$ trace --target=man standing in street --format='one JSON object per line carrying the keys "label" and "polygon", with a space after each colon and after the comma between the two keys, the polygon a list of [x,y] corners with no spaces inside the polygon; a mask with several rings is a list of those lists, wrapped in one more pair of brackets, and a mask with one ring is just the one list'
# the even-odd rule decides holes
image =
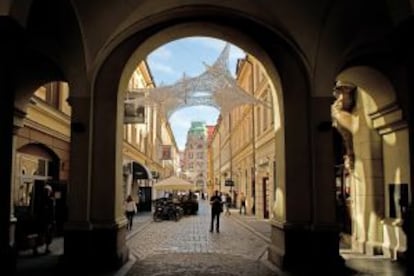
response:
{"label": "man standing in street", "polygon": [[246,197],[243,192],[242,194],[241,192],[240,201],[240,214],[242,214],[242,208],[244,212],[244,215],[246,215]]}
{"label": "man standing in street", "polygon": [[214,195],[210,198],[211,212],[211,221],[210,232],[213,232],[214,226],[214,221],[216,218],[216,232],[219,233],[219,222],[220,214],[223,210],[221,196],[220,196],[218,191],[216,190]]}

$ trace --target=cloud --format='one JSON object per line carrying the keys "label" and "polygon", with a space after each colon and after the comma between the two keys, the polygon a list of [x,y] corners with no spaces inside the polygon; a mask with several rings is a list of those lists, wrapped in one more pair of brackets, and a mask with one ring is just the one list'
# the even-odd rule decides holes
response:
{"label": "cloud", "polygon": [[225,43],[226,42],[221,40],[208,37],[188,37],[190,38],[185,38],[191,43],[197,44],[203,47],[205,47],[215,51],[220,52],[224,47]]}
{"label": "cloud", "polygon": [[157,84],[157,86],[171,84],[173,83],[181,76],[177,70],[176,70],[166,62],[160,62],[152,60],[148,60],[148,63],[154,79]]}
{"label": "cloud", "polygon": [[188,114],[181,112],[178,110],[172,114],[169,120],[171,125],[173,125],[178,128],[189,128],[191,124],[190,120],[189,122]]}
{"label": "cloud", "polygon": [[171,74],[175,74],[175,73],[174,69],[170,66],[166,64],[158,62],[151,61],[151,70],[153,71],[157,71],[163,73]]}
{"label": "cloud", "polygon": [[169,49],[165,46],[161,46],[154,51],[148,56],[150,59],[161,60],[167,61],[167,60],[171,59],[172,55],[172,53],[170,49]]}
{"label": "cloud", "polygon": [[[208,37],[191,37],[189,38],[185,38],[187,43],[187,41],[197,47],[203,47],[207,51],[214,52],[213,57],[214,55],[214,62],[223,49],[225,45],[225,41]],[[245,58],[246,54],[244,50],[232,44],[231,45],[230,49],[229,62],[229,68],[234,77],[235,75],[237,60],[241,58]]]}
{"label": "cloud", "polygon": [[[223,50],[224,47],[226,42],[222,40],[212,38],[208,37],[191,37],[189,38],[185,38],[190,42],[198,44],[202,46],[216,51],[219,53]],[[230,58],[232,59],[236,59],[242,57],[246,55],[245,51],[235,45],[231,44],[230,54]]]}

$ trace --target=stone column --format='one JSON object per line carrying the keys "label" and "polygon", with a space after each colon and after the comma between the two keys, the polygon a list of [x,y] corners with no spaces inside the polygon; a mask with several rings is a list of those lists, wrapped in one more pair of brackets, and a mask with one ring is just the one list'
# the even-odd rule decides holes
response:
{"label": "stone column", "polygon": [[91,102],[90,98],[84,97],[77,97],[71,96],[68,103],[72,106],[71,123],[70,178],[69,180],[67,201],[68,207],[68,220],[64,228],[64,261],[69,265],[77,263],[88,265],[93,245],[90,241],[92,234],[92,226],[90,222],[90,176],[91,134],[90,120],[91,116]]}
{"label": "stone column", "polygon": [[311,99],[312,109],[312,122],[311,126],[312,136],[312,168],[313,172],[312,187],[312,218],[310,235],[311,239],[313,262],[320,264],[326,268],[335,270],[343,265],[343,260],[339,254],[339,228],[336,221],[335,176],[335,168],[333,138],[333,132],[331,114],[331,106],[334,100],[330,97],[320,97]]}
{"label": "stone column", "polygon": [[107,87],[101,87],[101,90],[94,92],[98,95],[94,100],[94,113],[92,146],[91,167],[92,171],[91,180],[91,204],[90,217],[93,228],[93,232],[91,237],[91,241],[94,245],[93,261],[111,267],[118,267],[128,260],[128,251],[126,245],[126,219],[124,215],[123,208],[122,173],[122,151],[123,139],[122,135],[123,119],[123,97],[115,91],[104,91]]}
{"label": "stone column", "polygon": [[[10,275],[14,274],[16,263],[16,257],[12,238],[13,238],[12,232],[10,226],[12,226],[10,219],[11,219],[11,194],[12,172],[13,140],[14,97],[14,92],[9,81],[11,79],[6,70],[1,63],[0,68],[0,91],[2,95],[2,98],[0,102],[0,131],[2,139],[0,150],[0,165],[1,163],[0,176],[1,181],[0,190],[0,220],[0,258],[5,267],[1,269],[11,273]],[[0,47],[0,51],[2,51],[1,45]]]}
{"label": "stone column", "polygon": [[[122,152],[121,148],[122,142],[122,123],[117,124],[116,115],[116,101],[106,99],[93,101],[88,97],[70,95],[70,102],[72,109],[71,136],[71,169],[68,196],[69,217],[65,226],[64,259],[68,268],[79,267],[83,266],[87,269],[107,271],[118,267],[127,260],[128,252],[125,245],[126,237],[125,229],[126,223],[122,209]],[[70,88],[80,94],[78,89]]]}
{"label": "stone column", "polygon": [[312,210],[311,201],[311,150],[310,145],[308,103],[307,98],[302,94],[307,88],[302,86],[303,82],[293,81],[287,81],[284,95],[284,105],[281,114],[285,117],[281,119],[282,127],[276,135],[275,149],[276,163],[276,197],[273,212],[274,216],[271,222],[271,244],[269,248],[269,260],[284,270],[292,271],[308,268],[311,263],[310,223]]}
{"label": "stone column", "polygon": [[[271,243],[269,251],[269,259],[284,270],[306,272],[319,272],[323,270],[333,271],[343,264],[339,254],[339,241],[338,230],[335,219],[335,199],[333,139],[332,135],[330,109],[332,98],[313,98],[308,101],[298,99],[285,106],[285,116],[290,119],[285,119],[285,132],[284,143],[282,143],[280,137],[276,137],[276,160],[277,170],[276,201],[274,209],[274,218],[272,222]],[[285,174],[284,179],[278,174],[283,173],[283,166],[285,166]],[[282,148],[283,144],[285,161],[279,157],[283,152]]]}

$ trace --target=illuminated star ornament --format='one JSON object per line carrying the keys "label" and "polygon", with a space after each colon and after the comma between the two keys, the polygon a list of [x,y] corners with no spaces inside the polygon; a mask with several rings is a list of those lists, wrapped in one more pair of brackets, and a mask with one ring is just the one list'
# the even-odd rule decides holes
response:
{"label": "illuminated star ornament", "polygon": [[[132,91],[127,91],[125,101],[130,107],[147,106],[157,106],[167,119],[176,111],[185,107],[206,105],[217,108],[223,116],[229,113],[235,107],[246,104],[261,104],[270,107],[270,105],[256,98],[247,92],[238,85],[235,78],[231,75],[228,64],[229,62],[230,44],[227,42],[224,48],[214,64],[210,66],[204,63],[206,70],[198,76],[190,78],[184,74],[182,78],[172,85],[149,88],[136,89]],[[130,112],[129,114],[135,114]]]}

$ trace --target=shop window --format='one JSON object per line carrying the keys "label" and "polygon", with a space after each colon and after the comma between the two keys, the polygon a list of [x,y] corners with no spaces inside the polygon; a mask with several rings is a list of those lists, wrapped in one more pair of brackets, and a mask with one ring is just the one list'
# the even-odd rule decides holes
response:
{"label": "shop window", "polygon": [[42,159],[39,159],[38,162],[38,166],[35,174],[41,176],[46,176],[46,160]]}

